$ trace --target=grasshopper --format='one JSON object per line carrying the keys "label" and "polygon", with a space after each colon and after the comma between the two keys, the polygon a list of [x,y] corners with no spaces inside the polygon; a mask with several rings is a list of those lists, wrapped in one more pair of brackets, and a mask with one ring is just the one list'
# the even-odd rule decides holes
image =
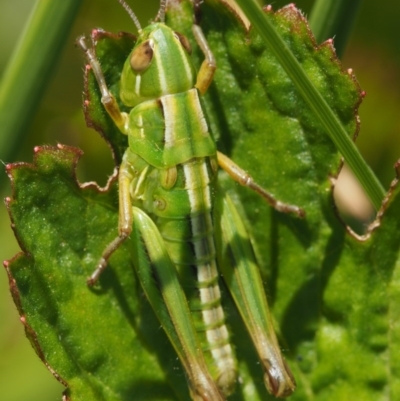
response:
{"label": "grasshopper", "polygon": [[[122,134],[127,135],[129,143],[119,169],[119,220],[118,235],[105,249],[95,270],[88,280],[88,285],[93,286],[107,265],[111,256],[130,235],[135,236],[136,256],[135,269],[146,296],[177,354],[186,374],[192,400],[222,400],[233,391],[238,375],[235,356],[223,310],[219,282],[221,272],[250,336],[264,370],[264,382],[269,392],[278,397],[286,397],[295,390],[295,381],[280,352],[259,270],[244,223],[229,196],[218,192],[218,168],[224,169],[236,182],[255,191],[277,210],[303,216],[303,209],[280,202],[254,181],[252,177],[217,149],[207,123],[200,99],[212,82],[216,66],[216,61],[199,25],[193,25],[194,37],[205,58],[197,74],[191,58],[191,47],[187,38],[171,29],[164,23],[167,1],[161,0],[159,12],[153,23],[143,28],[125,1],[119,0],[131,17],[138,30],[138,38],[123,68],[120,84],[120,100],[130,109],[129,114],[121,111],[114,96],[109,90],[94,48],[89,46],[85,37],[79,37],[78,42],[98,83],[104,108]],[[229,261],[222,257],[222,247],[229,255]],[[221,199],[217,206],[216,195]]]}

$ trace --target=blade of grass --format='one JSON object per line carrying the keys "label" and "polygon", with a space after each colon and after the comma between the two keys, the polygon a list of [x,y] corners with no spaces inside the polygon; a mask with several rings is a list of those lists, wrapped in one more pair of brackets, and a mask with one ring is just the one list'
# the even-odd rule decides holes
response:
{"label": "blade of grass", "polygon": [[339,58],[341,58],[343,54],[360,6],[363,0],[354,0],[350,1],[346,0],[316,0],[310,13],[309,24],[318,43],[334,37],[334,41],[336,52]]}
{"label": "blade of grass", "polygon": [[361,156],[353,141],[349,137],[339,120],[310,80],[299,63],[283,40],[276,31],[268,17],[253,0],[237,0],[237,4],[240,6],[247,17],[269,47],[293,82],[299,92],[305,101],[313,111],[316,117],[325,129],[327,133],[354,173],[360,182],[377,211],[380,208],[385,192],[381,184]]}
{"label": "blade of grass", "polygon": [[24,135],[29,132],[28,127],[40,101],[41,95],[45,90],[68,35],[82,0],[55,1],[51,0],[39,0],[36,4],[12,57],[3,76],[0,88],[0,160],[6,161],[11,160]]}

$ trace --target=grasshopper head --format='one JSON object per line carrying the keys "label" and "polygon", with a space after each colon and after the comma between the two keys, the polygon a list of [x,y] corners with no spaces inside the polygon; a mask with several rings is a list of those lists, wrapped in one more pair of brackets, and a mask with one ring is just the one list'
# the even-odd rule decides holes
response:
{"label": "grasshopper head", "polygon": [[120,95],[121,99],[127,106],[132,107],[146,100],[154,99],[164,95],[177,93],[186,91],[194,87],[196,76],[195,70],[190,55],[190,45],[186,37],[175,32],[168,27],[163,23],[154,23],[140,31],[139,37],[131,53],[125,63],[121,77]]}

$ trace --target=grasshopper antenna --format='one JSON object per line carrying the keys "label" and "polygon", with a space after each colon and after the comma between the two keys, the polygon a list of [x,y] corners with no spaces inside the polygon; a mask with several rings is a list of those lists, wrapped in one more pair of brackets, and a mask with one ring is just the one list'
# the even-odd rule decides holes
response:
{"label": "grasshopper antenna", "polygon": [[155,19],[155,21],[159,21],[163,23],[165,22],[165,15],[167,0],[160,0],[160,6],[159,10]]}
{"label": "grasshopper antenna", "polygon": [[140,33],[142,29],[139,21],[137,17],[127,3],[123,0],[118,0],[118,1],[126,11],[129,15],[132,20],[136,26],[138,30],[139,34]]}

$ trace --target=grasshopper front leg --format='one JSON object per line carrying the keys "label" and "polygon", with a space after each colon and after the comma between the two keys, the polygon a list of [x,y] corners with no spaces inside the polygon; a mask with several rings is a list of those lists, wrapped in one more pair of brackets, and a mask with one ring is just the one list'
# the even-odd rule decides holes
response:
{"label": "grasshopper front leg", "polygon": [[[126,160],[124,160],[121,165],[118,178],[119,182],[119,202],[120,206],[119,213],[119,234],[106,248],[103,252],[102,256],[95,270],[87,280],[88,286],[93,286],[97,281],[103,270],[107,267],[108,261],[114,251],[117,250],[124,241],[130,234],[132,230],[132,223],[133,219],[132,212],[132,206],[129,192],[132,179]],[[101,100],[107,112],[122,133],[127,134],[127,127],[128,117],[126,113],[122,113],[115,98],[108,88],[99,62],[94,52],[94,48],[88,46],[86,42],[86,38],[83,36],[78,38],[77,44],[84,52],[87,60],[96,78],[102,96]]]}
{"label": "grasshopper front leg", "polygon": [[210,85],[213,79],[216,68],[216,61],[214,56],[210,48],[202,30],[200,26],[196,25],[192,25],[192,30],[195,37],[196,41],[199,46],[205,57],[203,62],[197,75],[197,80],[195,86],[201,94],[205,93]]}
{"label": "grasshopper front leg", "polygon": [[88,47],[86,42],[86,38],[83,36],[79,37],[76,43],[84,52],[87,60],[97,80],[102,97],[101,96],[101,101],[110,117],[112,118],[115,124],[119,129],[122,133],[127,134],[128,115],[121,111],[115,98],[108,88],[106,82],[106,81],[99,62],[96,56],[92,47]]}
{"label": "grasshopper front leg", "polygon": [[220,228],[221,232],[217,237],[217,242],[219,265],[224,279],[250,335],[264,369],[264,382],[269,392],[277,397],[286,397],[294,391],[296,384],[292,374],[281,354],[278,342],[275,333],[259,269],[255,260],[250,240],[239,214],[230,198],[226,196],[223,201],[219,211],[221,222]]}

